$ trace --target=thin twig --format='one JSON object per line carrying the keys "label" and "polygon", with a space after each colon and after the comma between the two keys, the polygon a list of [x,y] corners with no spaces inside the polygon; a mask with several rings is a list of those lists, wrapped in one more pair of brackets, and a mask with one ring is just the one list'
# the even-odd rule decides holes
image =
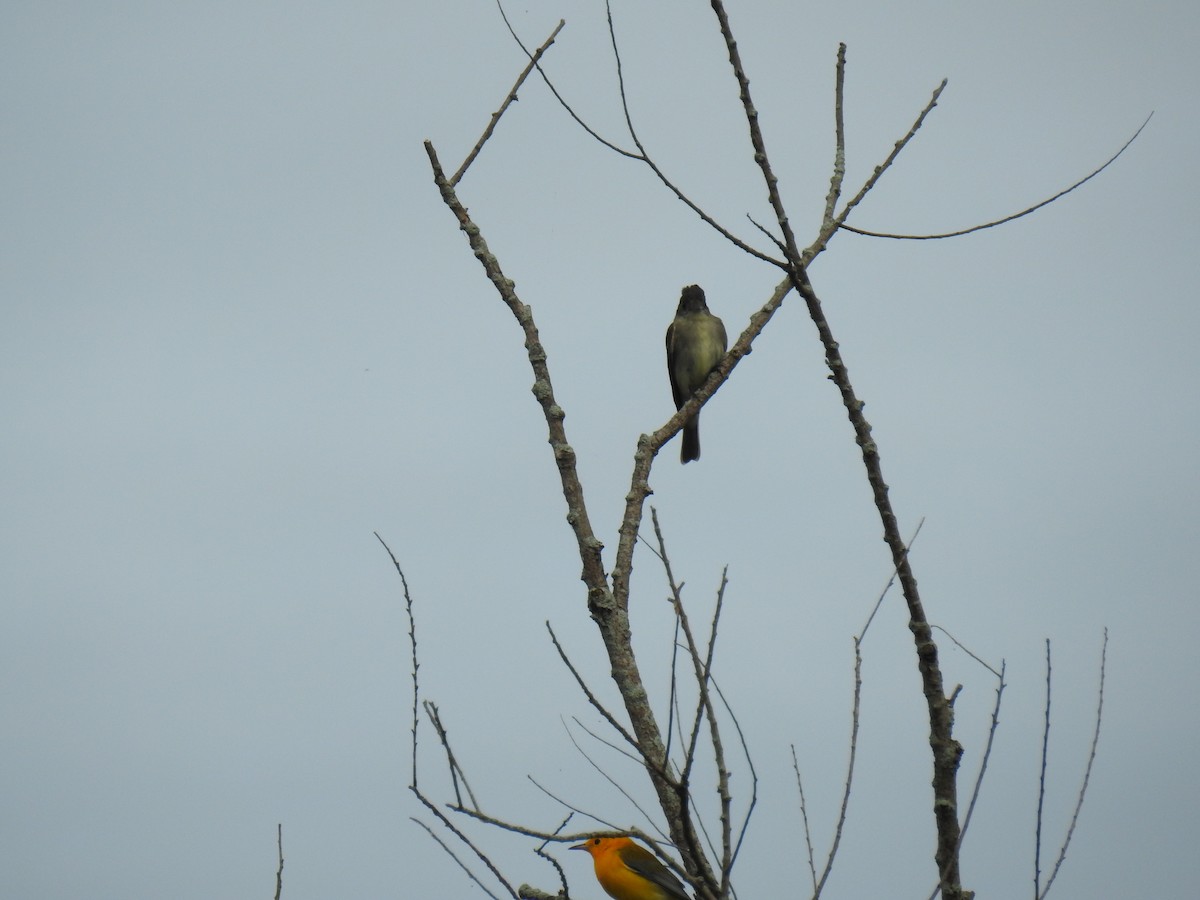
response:
{"label": "thin twig", "polygon": [[1001,708],[1003,693],[1007,686],[1005,679],[1006,667],[1006,661],[1002,660],[1001,666],[999,671],[992,670],[997,676],[996,700],[992,711],[990,724],[984,750],[981,759],[980,768],[975,781],[960,835],[960,848],[969,827],[980,792],[992,751],[999,724],[999,713]]}
{"label": "thin twig", "polygon": [[738,838],[734,843],[729,865],[730,872],[735,864],[747,832],[749,823],[757,803],[757,774],[745,735],[738,718],[715,677],[710,675],[710,681],[713,689],[730,719],[738,736],[743,755],[749,771],[751,786],[746,812],[738,831]]}
{"label": "thin twig", "polygon": [[[568,818],[576,814],[592,820],[614,831],[619,830],[615,824],[573,805],[544,786],[527,773],[526,778],[540,791],[548,797],[568,810]],[[581,754],[591,763],[595,765],[593,761],[581,749]],[[557,834],[561,830],[561,826],[553,833]]]}
{"label": "thin twig", "polygon": [[[596,132],[576,113],[559,92],[539,63],[536,68],[545,83],[561,106],[580,127],[594,139],[607,148],[625,157],[640,160],[640,156],[636,153],[626,150],[607,140]],[[497,0],[497,5],[504,22],[514,40],[525,54],[532,60],[533,55],[524,44],[509,21],[502,4]]]}
{"label": "thin twig", "polygon": [[455,794],[457,805],[461,807],[462,803],[459,787],[460,780],[468,796],[473,807],[477,809],[479,805],[467,780],[465,774],[450,746],[448,734],[440,718],[440,713],[436,705],[428,700],[424,700],[423,706],[444,748]]}
{"label": "thin twig", "polygon": [[589,703],[598,711],[608,724],[632,746],[640,751],[636,740],[616,719],[598,699],[583,679],[565,652],[558,639],[548,619],[545,624],[555,648],[564,664],[573,676]]}
{"label": "thin twig", "polygon": [[1002,672],[997,670],[991,665],[986,662],[955,638],[948,630],[941,626],[932,624],[932,628],[943,633],[960,649],[998,678],[1002,678]]}
{"label": "thin twig", "polygon": [[852,711],[852,728],[850,740],[849,757],[843,795],[832,843],[824,868],[814,891],[813,900],[818,899],[831,873],[847,817],[856,760],[857,742],[860,720],[862,685],[862,668],[861,639],[855,639],[854,644],[855,657],[854,676],[854,687]]}
{"label": "thin twig", "polygon": [[823,217],[823,228],[832,225],[834,212],[837,201],[840,197],[845,173],[844,87],[846,56],[846,43],[839,43],[835,73],[835,155],[830,187],[826,200],[826,205]]}
{"label": "thin twig", "polygon": [[[865,635],[889,590],[894,583],[898,572],[898,567],[894,566],[891,574],[880,594],[865,624],[856,638],[856,643],[860,643],[865,639]],[[922,527],[926,518],[922,517],[905,545],[905,554],[906,558]]]}
{"label": "thin twig", "polygon": [[[614,54],[623,112],[631,138],[637,148],[637,152],[627,150],[602,136],[579,115],[557,89],[541,65],[535,67],[559,104],[578,125],[591,137],[603,146],[622,156],[645,164],[665,187],[707,224],[727,240],[743,251],[757,258],[782,268],[787,267],[783,261],[775,259],[741,240],[720,224],[689,197],[672,181],[647,152],[634,127],[625,92],[623,72],[610,5],[606,2],[609,32]],[[502,4],[497,3],[510,33],[526,55],[532,59],[533,55],[519,38],[504,12]]]}
{"label": "thin twig", "polygon": [[791,750],[793,765],[799,796],[800,808],[807,851],[807,858],[810,870],[813,889],[815,894],[817,890],[817,875],[815,865],[815,853],[811,838],[811,829],[808,815],[801,774],[799,768],[795,745],[791,744]]}
{"label": "thin twig", "polygon": [[850,229],[844,224],[849,215],[875,186],[884,173],[888,170],[900,153],[914,137],[928,115],[936,107],[937,102],[948,83],[948,79],[943,79],[904,137],[896,142],[892,150],[882,163],[877,166],[859,191],[846,205],[835,219],[823,227],[816,241],[805,250],[804,257],[806,264],[825,248],[828,241],[839,228]]}
{"label": "thin twig", "polygon": [[[485,893],[494,900],[499,900],[499,896],[492,892],[446,842],[441,839],[425,822],[413,817],[412,821],[422,827],[433,840],[440,845],[444,852],[452,858],[469,878]],[[510,894],[516,898],[517,894],[510,889]]]}
{"label": "thin twig", "polygon": [[[700,729],[704,720],[708,719],[715,766],[718,774],[717,788],[720,805],[721,839],[721,877],[718,896],[727,896],[730,876],[730,862],[732,851],[730,810],[731,806],[727,769],[719,727],[711,702],[709,683],[717,629],[727,579],[724,571],[719,588],[706,656],[702,659],[682,602],[681,587],[674,579],[656,509],[651,507],[651,519],[672,598],[678,624],[682,628],[698,689],[697,707],[679,778],[681,800],[689,797],[691,773],[695,762]],[[689,839],[694,840],[695,835],[691,827],[692,818],[689,814],[683,824]]]}
{"label": "thin twig", "polygon": [[406,612],[409,625],[409,634],[412,668],[412,711],[411,726],[412,744],[411,767],[411,787],[416,790],[417,782],[417,760],[419,711],[419,690],[418,675],[419,665],[417,651],[417,644],[413,603],[404,573],[394,553],[378,533],[373,533],[387,552],[401,579],[405,601]]}
{"label": "thin twig", "polygon": [[493,113],[489,123],[473,148],[459,168],[450,179],[450,185],[456,186],[493,132],[500,118],[510,105],[517,100],[517,92],[542,56],[549,48],[565,25],[565,20],[560,20],[557,26],[546,40],[531,57],[531,61],[522,72],[498,110]]}
{"label": "thin twig", "polygon": [[961,236],[1007,223],[1030,214],[1070,193],[1101,173],[1119,158],[1137,138],[1153,116],[1152,112],[1144,122],[1116,153],[1102,165],[1080,180],[1050,197],[1020,211],[996,220],[955,231],[932,234],[917,235],[877,232],[861,229],[840,223],[841,229],[865,236],[901,240],[934,240]]}
{"label": "thin twig", "polygon": [[1042,839],[1043,811],[1046,782],[1046,773],[1048,753],[1048,742],[1051,718],[1051,647],[1050,640],[1046,638],[1046,687],[1045,720],[1041,756],[1041,766],[1038,787],[1038,797],[1036,819],[1034,890],[1035,900],[1041,896],[1040,875],[1040,862]]}
{"label": "thin twig", "polygon": [[758,259],[771,263],[781,268],[786,268],[786,263],[773,258],[742,241],[718,223],[678,188],[657,165],[646,150],[635,129],[625,90],[622,64],[615,32],[610,0],[606,0],[606,11],[611,43],[617,71],[619,91],[623,111],[630,136],[639,152],[636,158],[646,164],[665,187],[707,224],[735,246]]}
{"label": "thin twig", "polygon": [[277,870],[277,880],[274,900],[281,900],[282,892],[282,877],[284,866],[284,860],[282,846],[282,825],[280,822],[277,826],[278,867]]}
{"label": "thin twig", "polygon": [[[559,897],[569,897],[567,881],[564,870],[558,860],[545,851],[550,842],[545,841],[533,851],[536,855],[546,860],[556,871],[559,878],[560,888]],[[568,813],[567,815],[555,830],[555,834],[561,833],[571,819],[574,813]],[[523,892],[529,890],[528,885],[522,885],[518,890],[519,895],[524,896]]]}
{"label": "thin twig", "polygon": [[[638,802],[631,793],[624,788],[616,779],[611,776],[584,750],[568,728],[568,736],[577,750],[592,767],[621,794],[654,829],[662,836],[661,830],[654,824],[651,816]],[[574,719],[575,723],[591,737],[606,746],[628,757],[632,761],[638,764],[639,760],[618,747],[598,736],[577,719]],[[594,815],[590,817],[598,821],[605,821]]]}
{"label": "thin twig", "polygon": [[1107,628],[1105,628],[1101,655],[1096,722],[1083,780],[1069,826],[1058,856],[1039,898],[1041,900],[1045,898],[1063,863],[1081,811],[1097,751],[1102,719],[1108,636]]}

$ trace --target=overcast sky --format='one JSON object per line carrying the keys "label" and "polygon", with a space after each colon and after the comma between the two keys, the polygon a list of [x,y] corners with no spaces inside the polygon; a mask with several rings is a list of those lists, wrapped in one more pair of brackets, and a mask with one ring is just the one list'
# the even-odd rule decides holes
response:
{"label": "overcast sky", "polygon": [[[402,562],[415,600],[422,696],[437,702],[481,805],[500,817],[551,830],[566,812],[528,779],[614,824],[649,826],[571,744],[571,717],[608,735],[555,656],[543,625],[548,619],[595,691],[616,707],[520,334],[432,185],[424,138],[455,169],[525,64],[492,3],[7,2],[0,5],[0,724],[0,896],[23,899],[271,897],[277,822],[284,825],[286,899],[483,896],[410,817],[431,821],[408,792],[412,687],[403,593],[376,530]],[[1055,657],[1043,868],[1068,824],[1092,737],[1103,629],[1110,633],[1103,731],[1086,804],[1052,897],[1190,896],[1200,878],[1198,680],[1200,321],[1193,272],[1200,231],[1199,7],[1189,2],[728,2],[781,190],[802,244],[819,225],[833,157],[832,89],[837,42],[846,41],[847,193],[855,192],[946,77],[950,83],[924,128],[850,222],[879,231],[942,232],[1001,217],[1050,196],[1101,164],[1154,112],[1140,139],[1103,175],[1034,216],[956,240],[900,243],[840,233],[810,271],[873,427],[904,534],[925,520],[912,557],[929,617],[1009,679],[995,751],[963,858],[964,884],[990,897],[1030,896],[1048,637]],[[891,569],[857,449],[804,306],[791,297],[702,417],[703,460],[681,467],[672,441],[650,478],[677,575],[698,621],[706,621],[723,565],[730,568],[716,674],[744,729],[759,779],[759,800],[734,881],[742,898],[801,896],[808,877],[790,750],[799,758],[818,853],[829,846],[847,755],[853,643]],[[682,285],[699,282],[732,336],[767,298],[780,274],[727,244],[640,167],[590,139],[532,79],[458,189],[540,328],[592,517],[610,565],[636,441],[673,413],[662,340]],[[748,242],[772,249],[746,217],[772,222],[718,29],[708,3],[613,4],[632,116],[655,159],[697,203]],[[828,897],[925,897],[935,881],[926,719],[900,595],[889,595],[866,640],[858,781]],[[521,0],[509,18],[530,47],[567,19],[545,65],[581,117],[610,140],[627,147],[602,2]],[[663,719],[672,625],[663,574],[641,547],[630,600],[636,647]],[[988,671],[943,638],[947,684],[957,685],[964,788],[977,770],[996,688]],[[556,876],[523,838],[470,828],[511,879],[556,891]],[[579,745],[650,809],[644,774],[572,725]],[[421,781],[439,802],[451,799],[436,747],[422,725]],[[601,898],[584,855],[559,852],[576,899]],[[750,774],[740,761],[732,785],[744,810]]]}

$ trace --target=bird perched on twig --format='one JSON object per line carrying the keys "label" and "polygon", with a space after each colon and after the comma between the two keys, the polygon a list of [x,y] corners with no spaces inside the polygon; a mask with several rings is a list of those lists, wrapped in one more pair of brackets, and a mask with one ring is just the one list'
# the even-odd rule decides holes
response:
{"label": "bird perched on twig", "polygon": [[[724,356],[727,348],[727,335],[722,321],[708,310],[704,291],[697,284],[683,287],[675,318],[666,332],[666,345],[668,369],[674,401],[678,411],[707,379],[712,370]],[[700,459],[699,424],[699,410],[682,429],[681,463]]]}
{"label": "bird perched on twig", "polygon": [[608,895],[616,900],[690,900],[679,880],[649,851],[626,836],[612,837],[594,837],[569,849],[585,850],[592,856],[597,880]]}

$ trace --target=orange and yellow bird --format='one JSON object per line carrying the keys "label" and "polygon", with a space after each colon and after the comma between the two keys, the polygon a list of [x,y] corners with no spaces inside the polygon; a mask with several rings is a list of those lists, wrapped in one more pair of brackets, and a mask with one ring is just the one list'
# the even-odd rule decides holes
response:
{"label": "orange and yellow bird", "polygon": [[592,856],[597,880],[608,895],[616,900],[690,900],[679,880],[649,851],[626,836],[613,837],[595,837],[568,849],[587,851]]}

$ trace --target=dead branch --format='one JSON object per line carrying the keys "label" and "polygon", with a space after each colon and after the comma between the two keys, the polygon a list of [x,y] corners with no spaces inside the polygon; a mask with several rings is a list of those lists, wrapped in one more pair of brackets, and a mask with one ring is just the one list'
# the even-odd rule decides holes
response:
{"label": "dead branch", "polygon": [[1153,116],[1153,111],[1135,132],[1116,153],[1100,166],[1087,175],[1070,186],[1047,198],[1027,208],[999,219],[976,225],[955,231],[923,235],[901,234],[871,231],[850,226],[842,222],[838,224],[841,229],[857,234],[871,237],[901,240],[935,240],[956,237],[1005,224],[1030,214],[1052,203],[1075,190],[1098,175],[1116,161],[1137,138]]}
{"label": "dead branch", "polygon": [[1108,632],[1106,627],[1104,633],[1099,671],[1098,697],[1094,731],[1083,779],[1069,825],[1057,858],[1049,877],[1036,900],[1042,900],[1046,897],[1065,859],[1066,853],[1074,833],[1084,801],[1097,751],[1103,712]]}
{"label": "dead branch", "polygon": [[281,900],[282,892],[282,877],[284,866],[284,860],[282,848],[282,825],[280,822],[277,826],[278,867],[277,870],[276,888],[274,900]]}
{"label": "dead branch", "polygon": [[486,141],[490,138],[500,118],[510,105],[517,100],[517,92],[540,59],[549,48],[565,24],[565,20],[560,20],[557,26],[546,40],[531,57],[529,65],[524,69],[501,105],[492,115],[489,123],[473,148],[458,169],[450,179],[450,183],[453,187],[458,184],[468,168],[478,155]]}
{"label": "dead branch", "polygon": [[1038,784],[1038,797],[1036,817],[1034,872],[1034,900],[1040,897],[1040,882],[1041,876],[1040,865],[1042,838],[1043,810],[1045,793],[1048,752],[1048,743],[1051,720],[1051,673],[1052,673],[1050,640],[1046,638],[1046,698],[1044,712],[1044,726],[1041,755],[1041,766]]}

